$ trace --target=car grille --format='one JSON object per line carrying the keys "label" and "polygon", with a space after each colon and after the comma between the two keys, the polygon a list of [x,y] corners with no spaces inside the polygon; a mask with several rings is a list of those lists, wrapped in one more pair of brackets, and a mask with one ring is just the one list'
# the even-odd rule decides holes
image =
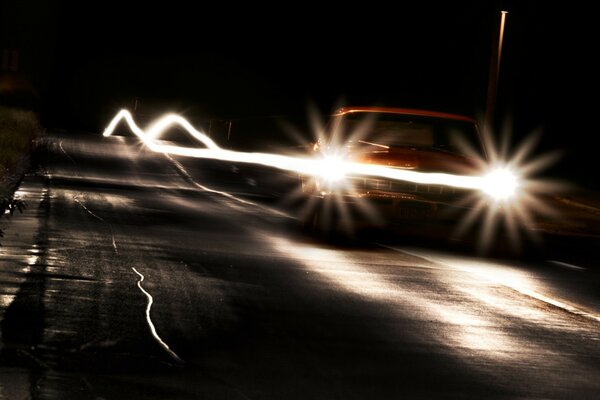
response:
{"label": "car grille", "polygon": [[408,193],[432,195],[455,196],[464,193],[464,190],[457,189],[453,187],[441,185],[429,184],[422,184],[404,181],[398,181],[385,179],[367,178],[352,178],[352,184],[353,190],[357,192],[363,192],[367,193],[372,192],[401,193]]}

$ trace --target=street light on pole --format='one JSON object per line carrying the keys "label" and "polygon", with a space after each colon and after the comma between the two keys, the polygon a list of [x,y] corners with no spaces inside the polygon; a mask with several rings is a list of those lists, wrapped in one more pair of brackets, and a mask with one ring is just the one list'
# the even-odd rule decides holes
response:
{"label": "street light on pole", "polygon": [[500,24],[498,35],[494,43],[494,48],[492,52],[490,66],[490,71],[488,83],[488,88],[486,108],[484,123],[484,131],[489,135],[493,126],[494,112],[499,75],[504,33],[505,29],[506,17],[509,11],[501,11]]}

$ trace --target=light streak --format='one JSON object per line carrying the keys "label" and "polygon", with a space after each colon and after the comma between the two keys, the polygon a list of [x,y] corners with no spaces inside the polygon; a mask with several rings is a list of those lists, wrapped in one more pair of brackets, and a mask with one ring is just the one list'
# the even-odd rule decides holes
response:
{"label": "light streak", "polygon": [[[125,121],[133,133],[152,151],[175,155],[224,161],[257,164],[313,176],[321,176],[328,171],[327,166],[332,162],[326,158],[295,157],[268,153],[231,151],[220,147],[206,135],[194,129],[188,121],[176,114],[169,114],[161,118],[145,131],[136,124],[129,110],[121,110],[111,121],[103,133],[105,137],[111,136],[119,123]],[[379,165],[365,164],[341,160],[336,163],[338,174],[358,176],[373,176],[424,184],[433,184],[479,190],[485,185],[485,179],[480,176],[457,175],[445,173],[430,173],[398,169]],[[206,147],[196,148],[162,144],[157,142],[161,134],[174,125],[178,125],[182,127],[195,139]]]}
{"label": "light streak", "polygon": [[160,337],[157,333],[156,329],[152,321],[150,314],[151,309],[153,302],[153,297],[143,288],[141,284],[144,280],[144,276],[133,267],[132,266],[132,270],[141,278],[137,282],[138,288],[144,293],[148,300],[147,306],[145,312],[148,325],[152,334],[155,339],[164,350],[173,358],[178,362],[183,363],[183,360],[173,351],[169,347]]}
{"label": "light streak", "polygon": [[[124,121],[135,135],[152,151],[172,155],[262,165],[315,178],[316,183],[322,182],[326,184],[321,193],[326,199],[325,214],[330,214],[334,207],[340,212],[346,231],[351,230],[346,220],[351,215],[343,201],[344,194],[352,190],[352,182],[345,177],[369,176],[428,185],[438,185],[471,190],[455,205],[469,209],[456,228],[456,235],[461,236],[473,227],[478,220],[483,221],[480,236],[480,250],[487,250],[498,226],[502,224],[506,226],[511,244],[517,250],[521,229],[533,226],[533,215],[556,217],[555,213],[544,200],[545,195],[560,188],[557,183],[531,178],[555,161],[557,156],[548,154],[527,161],[540,135],[531,135],[520,144],[512,155],[508,153],[509,144],[507,134],[500,145],[496,145],[489,131],[483,138],[489,156],[483,158],[464,142],[464,153],[477,162],[477,167],[468,174],[462,175],[438,172],[427,172],[349,161],[335,151],[343,147],[340,143],[328,153],[324,151],[311,156],[295,156],[256,152],[243,152],[224,149],[205,134],[197,130],[184,118],[175,114],[168,114],[158,119],[145,130],[139,127],[128,110],[122,109],[111,121],[103,133],[105,137],[111,136],[120,122]],[[161,135],[172,126],[183,127],[202,147],[186,147],[160,142]],[[373,222],[378,222],[379,218],[367,202],[359,198],[356,204]],[[306,205],[303,214],[309,215],[316,204],[314,195]],[[536,239],[535,233],[529,229],[528,234],[531,238]],[[321,225],[326,225],[329,218],[325,215]],[[314,132],[323,132],[317,125]]]}
{"label": "light streak", "polygon": [[206,135],[198,131],[186,120],[182,117],[175,114],[169,114],[163,117],[152,125],[147,131],[144,131],[138,127],[129,111],[125,109],[123,109],[116,115],[107,127],[103,134],[105,137],[110,136],[120,121],[125,120],[132,131],[141,139],[146,143],[146,138],[150,142],[154,139],[160,136],[160,134],[173,125],[179,125],[185,129],[190,135],[210,149],[220,149],[216,143]]}

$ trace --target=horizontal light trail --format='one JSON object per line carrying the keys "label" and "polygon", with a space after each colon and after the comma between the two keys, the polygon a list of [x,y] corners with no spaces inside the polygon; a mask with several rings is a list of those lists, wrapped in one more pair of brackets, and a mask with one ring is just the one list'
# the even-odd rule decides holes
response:
{"label": "horizontal light trail", "polygon": [[[435,184],[470,189],[481,189],[485,188],[483,176],[467,176],[442,173],[429,173],[398,169],[384,166],[320,158],[296,157],[267,153],[234,151],[221,148],[211,139],[206,135],[198,131],[185,119],[175,114],[169,114],[163,117],[153,124],[145,131],[136,124],[130,112],[122,109],[113,119],[102,134],[106,137],[111,136],[119,123],[125,121],[133,133],[152,151],[182,156],[261,165],[312,176],[321,176],[324,170],[334,162],[337,169],[342,170],[344,175],[361,176],[372,176],[424,184]],[[164,131],[174,125],[178,125],[185,129],[191,136],[205,146],[204,148],[195,148],[161,144],[156,141]]]}

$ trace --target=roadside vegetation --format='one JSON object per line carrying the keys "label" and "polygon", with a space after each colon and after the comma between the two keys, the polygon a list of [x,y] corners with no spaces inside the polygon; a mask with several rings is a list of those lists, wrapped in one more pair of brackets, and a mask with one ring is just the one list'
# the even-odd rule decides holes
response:
{"label": "roadside vegetation", "polygon": [[3,106],[0,107],[0,179],[4,178],[10,171],[11,168],[15,166],[30,149],[32,141],[40,132],[40,125],[36,115],[33,111]]}
{"label": "roadside vegetation", "polygon": [[[0,217],[6,213],[12,214],[17,210],[22,211],[26,204],[21,200],[13,198],[13,194],[28,168],[30,160],[30,153],[33,147],[33,140],[41,133],[41,126],[35,112],[30,110],[0,105]],[[0,227],[0,238],[3,232]]]}

